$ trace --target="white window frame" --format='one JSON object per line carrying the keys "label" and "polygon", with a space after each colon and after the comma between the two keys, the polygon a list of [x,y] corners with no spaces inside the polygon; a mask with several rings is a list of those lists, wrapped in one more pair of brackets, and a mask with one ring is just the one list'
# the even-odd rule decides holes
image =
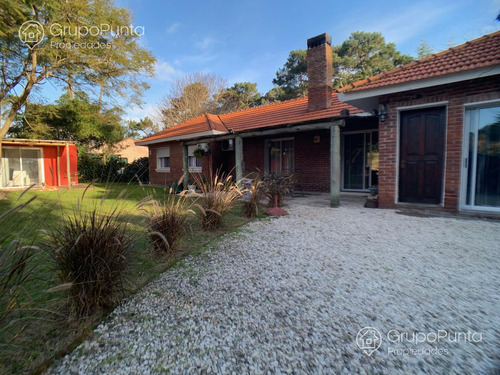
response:
{"label": "white window frame", "polygon": [[170,167],[161,167],[161,165],[160,158],[164,158],[167,157],[171,160],[170,151],[170,147],[162,147],[164,148],[160,148],[156,149],[156,156],[157,164],[156,172],[170,172]]}
{"label": "white window frame", "polygon": [[194,165],[193,167],[192,162],[194,160],[200,160],[200,164],[202,164],[202,159],[200,158],[195,158],[194,155],[194,151],[199,148],[201,148],[200,145],[189,145],[188,148],[188,168],[189,172],[202,172],[202,165],[198,166]]}
{"label": "white window frame", "polygon": [[[500,100],[495,99],[493,100],[465,103],[463,106],[463,128],[461,168],[460,167],[461,176],[460,199],[460,210],[466,211],[487,212],[492,212],[496,213],[500,212],[500,208],[496,207],[469,205],[466,203],[468,176],[468,170],[471,166],[471,161],[467,160],[469,152],[469,136],[468,138],[470,127],[470,110],[473,110],[500,106]],[[475,164],[472,168],[476,168]],[[473,173],[475,176],[475,171]]]}
{"label": "white window frame", "polygon": [[[39,184],[36,186],[41,186],[45,184],[45,165],[44,158],[43,147],[17,147],[5,146],[1,148],[4,149],[27,150],[36,150],[40,152],[40,156],[38,160],[39,176]],[[0,165],[1,173],[7,172],[3,170],[4,164],[3,159],[0,154]],[[0,178],[0,187],[3,189],[9,189],[13,188],[14,189],[19,188],[19,186],[7,187],[9,186],[3,186]],[[22,164],[22,158],[20,157],[21,166]]]}

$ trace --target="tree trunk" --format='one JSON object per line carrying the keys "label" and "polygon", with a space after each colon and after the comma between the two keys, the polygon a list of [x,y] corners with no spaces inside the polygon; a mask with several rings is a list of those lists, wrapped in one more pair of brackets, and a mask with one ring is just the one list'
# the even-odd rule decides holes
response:
{"label": "tree trunk", "polygon": [[21,94],[18,98],[14,100],[5,120],[2,125],[0,129],[0,142],[5,136],[10,128],[10,127],[15,119],[18,112],[27,101],[34,85],[37,79],[36,77],[37,57],[36,52],[32,52],[32,69],[31,74],[27,75],[27,82]]}
{"label": "tree trunk", "polygon": [[101,81],[100,86],[100,90],[98,104],[99,110],[101,110],[103,94],[104,86],[104,85]]}
{"label": "tree trunk", "polygon": [[72,100],[74,99],[74,91],[72,78],[71,73],[68,73],[68,89],[67,87],[69,99]]}

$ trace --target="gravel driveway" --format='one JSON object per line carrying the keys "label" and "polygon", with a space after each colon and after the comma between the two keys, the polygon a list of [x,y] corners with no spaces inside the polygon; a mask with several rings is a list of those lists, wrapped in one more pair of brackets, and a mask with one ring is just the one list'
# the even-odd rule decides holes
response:
{"label": "gravel driveway", "polygon": [[[331,209],[315,202],[315,198],[298,198],[290,201],[289,216],[253,222],[236,232],[223,237],[204,253],[186,260],[119,307],[95,332],[94,336],[48,370],[52,374],[141,374],[156,373],[183,374],[395,374],[492,374],[499,368],[500,286],[500,222],[444,218],[428,218],[400,215],[391,210],[364,209],[358,202],[347,203],[339,209]],[[369,346],[380,344],[373,353]],[[359,332],[364,326],[373,328]]]}

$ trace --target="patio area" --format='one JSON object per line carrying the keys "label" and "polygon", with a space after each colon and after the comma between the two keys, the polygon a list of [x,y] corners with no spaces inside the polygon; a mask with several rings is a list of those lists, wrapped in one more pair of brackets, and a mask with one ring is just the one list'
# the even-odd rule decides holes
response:
{"label": "patio area", "polygon": [[[149,374],[265,374],[408,374],[415,373],[436,374],[493,373],[499,369],[500,285],[498,247],[500,240],[500,222],[494,221],[398,215],[395,211],[363,208],[364,198],[348,194],[342,197],[340,209],[328,208],[328,195],[313,195],[291,199],[287,208],[289,216],[255,221],[215,242],[204,253],[186,259],[115,310],[108,320],[96,329],[94,335],[46,372],[52,374]],[[360,344],[359,333],[364,327],[373,327],[380,335],[380,346],[370,353]]]}

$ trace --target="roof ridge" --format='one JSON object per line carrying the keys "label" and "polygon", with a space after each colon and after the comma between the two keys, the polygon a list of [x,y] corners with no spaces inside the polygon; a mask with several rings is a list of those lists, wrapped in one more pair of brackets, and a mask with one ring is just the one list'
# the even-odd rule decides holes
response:
{"label": "roof ridge", "polygon": [[230,129],[227,127],[225,123],[222,119],[220,115],[214,115],[217,116],[224,127],[229,133],[229,131]]}
{"label": "roof ridge", "polygon": [[[275,106],[282,105],[288,103],[294,102],[295,101],[299,101],[308,100],[308,95],[303,97],[288,99],[286,100],[269,103],[264,104],[257,106],[243,109],[229,112],[221,114],[220,113],[219,118],[221,118],[220,116],[225,116],[234,114],[239,113],[256,110],[260,108]],[[332,94],[332,96],[336,96],[336,91],[334,90]]]}
{"label": "roof ridge", "polygon": [[211,114],[207,112],[204,113],[206,120],[207,118],[207,122],[210,130],[214,130],[214,127],[212,122],[209,116]]}
{"label": "roof ridge", "polygon": [[220,116],[224,116],[241,112],[251,111],[252,110],[256,110],[257,108],[261,108],[286,103],[290,103],[288,102],[303,100],[308,98],[308,96],[303,96],[305,97],[294,98],[281,101],[274,102],[263,104],[253,107],[237,110],[221,114]]}

